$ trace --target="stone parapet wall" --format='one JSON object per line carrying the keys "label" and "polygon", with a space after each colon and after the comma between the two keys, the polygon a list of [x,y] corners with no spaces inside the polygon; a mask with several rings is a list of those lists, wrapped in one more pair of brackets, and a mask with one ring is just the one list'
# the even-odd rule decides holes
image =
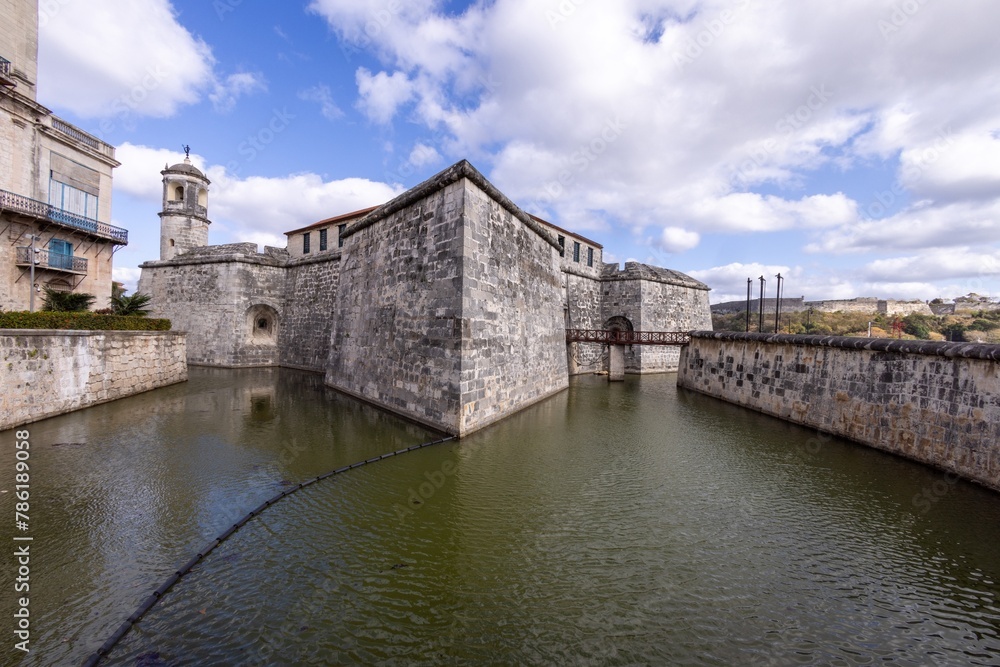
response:
{"label": "stone parapet wall", "polygon": [[1000,346],[992,345],[859,338],[718,332],[694,332],[691,344],[682,350],[678,380],[680,386],[935,466],[1000,491]]}
{"label": "stone parapet wall", "polygon": [[4,389],[0,396],[0,430],[113,400],[186,380],[187,376],[185,334],[177,332],[23,330],[2,329],[0,333],[0,380]]}

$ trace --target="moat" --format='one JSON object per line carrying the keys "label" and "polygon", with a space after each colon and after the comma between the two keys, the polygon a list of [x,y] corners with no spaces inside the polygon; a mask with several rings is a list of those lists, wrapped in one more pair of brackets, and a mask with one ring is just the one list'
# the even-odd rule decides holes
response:
{"label": "moat", "polygon": [[[248,523],[171,590],[101,664],[114,665],[237,664],[691,664],[695,665],[876,664],[997,664],[1000,651],[1000,495],[924,466],[677,388],[674,374],[635,377],[614,385],[599,376],[572,377],[569,390],[472,435],[346,472],[298,491]],[[249,510],[282,489],[327,471],[440,436],[325,388],[321,375],[274,369],[240,371],[192,368],[188,382],[32,424],[32,651],[22,661],[7,647],[5,664],[80,664],[180,565]],[[13,462],[13,430],[0,433],[4,458]],[[12,493],[4,493],[0,506],[12,516]],[[11,569],[3,569],[0,585],[11,590]]]}

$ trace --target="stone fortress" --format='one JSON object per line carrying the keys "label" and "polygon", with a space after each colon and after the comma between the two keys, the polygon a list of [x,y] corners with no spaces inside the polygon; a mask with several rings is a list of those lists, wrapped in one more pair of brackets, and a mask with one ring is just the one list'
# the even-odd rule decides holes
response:
{"label": "stone fortress", "polygon": [[[138,290],[152,295],[153,316],[171,318],[175,329],[188,332],[188,363],[229,367],[279,366],[324,372],[327,385],[442,431],[462,436],[567,388],[569,375],[607,370],[607,346],[566,341],[566,329],[620,329],[638,331],[687,331],[712,328],[707,286],[681,273],[638,263],[603,264],[601,245],[523,212],[465,160],[380,206],[334,217],[287,233],[287,248],[266,247],[261,254],[254,243],[208,245],[208,178],[187,161],[164,169],[160,260],[144,262]],[[679,348],[635,345],[625,351],[625,370],[634,373],[676,371]]]}
{"label": "stone fortress", "polygon": [[[912,314],[933,315],[932,307],[925,302],[920,300],[910,301],[883,299],[872,297],[859,297],[852,299],[807,301],[802,297],[781,297],[781,313],[810,311],[832,313],[836,312],[893,315],[904,316]],[[747,304],[746,299],[713,304],[710,311],[719,314],[746,313]],[[763,309],[765,313],[775,313],[777,299],[773,298],[764,298]],[[757,312],[760,300],[753,297],[750,307],[752,313]]]}

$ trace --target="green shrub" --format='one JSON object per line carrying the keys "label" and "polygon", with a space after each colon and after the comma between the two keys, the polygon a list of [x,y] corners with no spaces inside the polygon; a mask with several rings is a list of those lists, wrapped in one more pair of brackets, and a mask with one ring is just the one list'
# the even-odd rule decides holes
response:
{"label": "green shrub", "polygon": [[0,328],[13,329],[100,330],[167,331],[171,328],[171,320],[136,316],[103,315],[87,311],[79,312],[44,311],[39,312],[16,311],[12,312],[0,312]]}

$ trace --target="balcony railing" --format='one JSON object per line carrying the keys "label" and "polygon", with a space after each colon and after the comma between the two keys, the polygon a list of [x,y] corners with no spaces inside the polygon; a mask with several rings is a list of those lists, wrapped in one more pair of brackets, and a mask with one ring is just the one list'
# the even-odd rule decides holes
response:
{"label": "balcony railing", "polygon": [[0,56],[0,77],[9,78],[11,73],[11,65],[10,61]]}
{"label": "balcony railing", "polygon": [[56,223],[60,225],[82,231],[97,237],[108,239],[117,244],[128,245],[128,230],[71,213],[48,204],[6,191],[0,190],[0,210],[7,210]]}
{"label": "balcony railing", "polygon": [[114,147],[87,133],[73,125],[55,116],[51,116],[52,128],[57,131],[78,142],[83,144],[100,153],[112,159],[115,159],[115,149]]}
{"label": "balcony railing", "polygon": [[[88,262],[86,258],[52,252],[42,249],[36,249],[35,256],[35,266],[39,268],[81,274],[86,274],[88,270]],[[16,252],[16,265],[21,266],[31,266],[32,247],[17,247]]]}

